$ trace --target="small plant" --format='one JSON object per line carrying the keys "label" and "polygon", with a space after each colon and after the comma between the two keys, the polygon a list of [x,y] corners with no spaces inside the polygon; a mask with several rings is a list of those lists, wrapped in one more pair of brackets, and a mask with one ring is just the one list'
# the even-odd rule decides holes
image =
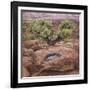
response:
{"label": "small plant", "polygon": [[31,60],[32,64],[35,64],[36,56],[33,50],[34,49],[29,49],[29,53],[32,61]]}
{"label": "small plant", "polygon": [[72,33],[75,28],[74,26],[74,22],[70,20],[64,20],[59,26],[58,37],[63,40],[66,39],[70,39],[72,37]]}
{"label": "small plant", "polygon": [[69,20],[65,20],[61,22],[63,23],[60,24],[60,29],[73,29],[74,28],[73,23],[74,25],[73,21]]}
{"label": "small plant", "polygon": [[40,35],[43,39],[47,40],[45,39],[50,39],[48,38],[52,35],[52,31],[47,28],[44,29],[44,31],[43,29],[41,33],[40,31]]}
{"label": "small plant", "polygon": [[59,30],[56,32],[52,31],[52,21],[44,20],[30,20],[30,22],[28,23],[24,23],[25,27],[24,25],[24,29],[27,29],[25,30],[30,32],[28,33],[23,35],[23,39],[26,40],[30,40],[39,39],[47,41],[48,44],[51,45],[56,44],[54,43],[58,40],[65,40],[63,41],[71,39],[73,30],[74,30],[76,26],[74,22],[70,20],[66,20],[62,21],[58,27]]}
{"label": "small plant", "polygon": [[23,40],[34,40],[35,38],[35,36],[31,34],[24,34],[23,36]]}
{"label": "small plant", "polygon": [[[29,29],[30,33],[36,36],[36,38],[45,37],[46,37],[50,34],[47,34],[48,33],[46,32],[50,33],[51,27],[51,22],[46,20],[31,20],[30,23]],[[43,32],[46,33],[47,35],[44,35],[43,37]]]}
{"label": "small plant", "polygon": [[41,39],[46,40],[49,45],[49,42],[52,38],[53,34],[52,27],[52,22],[47,20],[30,20],[28,29],[29,29],[30,34],[25,34],[24,36],[24,40],[28,40]]}
{"label": "small plant", "polygon": [[59,33],[60,38],[63,39],[70,39],[72,35],[72,29],[62,29]]}

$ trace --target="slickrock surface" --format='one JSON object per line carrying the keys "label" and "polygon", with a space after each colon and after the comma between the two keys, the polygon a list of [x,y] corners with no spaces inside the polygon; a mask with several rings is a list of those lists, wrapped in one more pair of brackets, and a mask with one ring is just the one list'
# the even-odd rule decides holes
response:
{"label": "slickrock surface", "polygon": [[[24,77],[33,76],[39,76],[54,75],[63,75],[74,74],[78,74],[79,72],[79,48],[78,45],[79,47],[78,43],[79,44],[77,40],[74,42],[77,42],[73,44],[70,42],[71,43],[57,42],[55,45],[51,46],[48,47],[48,46],[44,41],[44,45],[45,43],[47,47],[41,48],[38,48],[42,46],[43,46],[42,42],[37,40],[38,41],[33,41],[29,42],[31,41],[24,42],[23,54],[23,58],[22,60],[24,68],[23,69],[23,77],[26,76]],[[34,51],[30,51],[29,48],[33,50]],[[48,55],[51,54],[51,56]],[[58,56],[53,56],[56,55]],[[69,44],[69,48],[68,46]],[[37,50],[36,48],[37,46]]]}

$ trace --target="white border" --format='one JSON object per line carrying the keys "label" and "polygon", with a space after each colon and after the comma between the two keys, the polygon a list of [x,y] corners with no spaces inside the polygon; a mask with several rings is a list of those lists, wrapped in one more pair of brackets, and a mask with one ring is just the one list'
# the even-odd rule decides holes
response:
{"label": "white border", "polygon": [[[67,9],[57,9],[53,8],[55,9],[49,8],[43,8],[29,7],[18,7],[18,83],[27,83],[38,82],[53,81],[60,81],[73,80],[77,80],[84,79],[84,57],[83,59],[84,51],[84,43],[83,45],[84,41],[84,11],[83,10],[79,10]],[[39,11],[37,10],[42,11],[51,11],[58,12],[56,11],[63,12],[74,12],[81,13],[80,16],[79,20],[80,22],[80,28],[79,26],[80,30],[80,34],[79,32],[80,36],[80,63],[79,61],[80,65],[79,64],[80,68],[80,74],[76,75],[67,75],[53,76],[45,76],[33,77],[29,77],[21,78],[21,10],[33,10],[37,11],[35,10]]]}

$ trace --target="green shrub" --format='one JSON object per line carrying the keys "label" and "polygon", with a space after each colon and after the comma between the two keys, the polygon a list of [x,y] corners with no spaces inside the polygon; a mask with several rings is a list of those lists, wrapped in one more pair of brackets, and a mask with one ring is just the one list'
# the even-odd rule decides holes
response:
{"label": "green shrub", "polygon": [[65,39],[70,39],[72,37],[72,33],[75,28],[74,23],[73,21],[69,20],[64,20],[64,22],[63,20],[59,26],[58,36],[59,38],[64,40]]}
{"label": "green shrub", "polygon": [[40,32],[40,36],[44,39],[49,39],[52,35],[52,30],[51,30],[47,28],[46,28]]}
{"label": "green shrub", "polygon": [[59,24],[59,28],[62,30],[63,29],[74,29],[75,28],[74,25],[75,25],[73,21],[71,20],[65,20],[63,21],[62,21],[60,25]]}
{"label": "green shrub", "polygon": [[31,34],[24,34],[23,36],[23,40],[34,40],[35,38],[35,36]]}
{"label": "green shrub", "polygon": [[62,29],[59,34],[60,38],[63,39],[67,39],[65,38],[70,39],[72,35],[72,29]]}
{"label": "green shrub", "polygon": [[[27,24],[27,27],[30,33],[30,36],[29,34],[24,36],[24,38],[29,40],[30,39],[45,39],[45,40],[49,39],[49,38],[52,34],[52,22],[47,20],[30,20],[29,25],[29,27]],[[26,27],[26,23],[25,26],[23,27]]]}
{"label": "green shrub", "polygon": [[59,30],[56,32],[52,31],[52,21],[44,20],[30,20],[30,22],[28,23],[24,23],[24,30],[25,28],[27,32],[28,29],[29,33],[28,34],[24,34],[23,37],[24,40],[28,40],[41,39],[46,40],[48,44],[55,44],[51,42],[54,42],[58,40],[56,39],[63,40],[71,39],[72,35],[72,33],[75,28],[76,27],[74,22],[70,20],[65,20],[60,23],[58,27]]}
{"label": "green shrub", "polygon": [[40,35],[40,33],[47,30],[47,29],[50,30],[51,30],[51,22],[46,20],[30,20],[29,29],[32,34],[35,34]]}

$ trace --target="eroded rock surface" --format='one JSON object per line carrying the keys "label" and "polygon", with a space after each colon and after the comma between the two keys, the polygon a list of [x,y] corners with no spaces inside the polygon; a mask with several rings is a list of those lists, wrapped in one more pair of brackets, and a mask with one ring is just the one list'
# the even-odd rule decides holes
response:
{"label": "eroded rock surface", "polygon": [[[34,41],[31,46],[31,44],[30,45],[25,45],[25,48],[23,49],[23,66],[24,66],[24,68],[26,68],[27,71],[25,71],[25,69],[24,70],[23,72],[25,71],[25,73],[23,73],[23,76],[27,76],[28,77],[28,76],[46,76],[46,75],[68,75],[68,74],[78,74],[79,73],[79,47],[78,47],[79,45],[78,44],[74,44],[72,47],[71,43],[70,44],[71,46],[68,47],[66,47],[66,44],[62,42],[62,43],[60,43],[58,42],[56,45],[50,46],[49,47],[48,46],[46,48],[40,48],[40,49],[37,49],[37,50],[33,49],[32,47],[35,47],[35,44],[36,46],[40,46],[41,47],[41,46],[44,46],[41,43],[39,43],[39,40],[38,43],[36,43],[37,41]],[[30,53],[29,49],[33,49],[34,50],[34,52],[32,52],[32,54]],[[57,54],[58,56],[52,56],[52,57],[49,57],[50,54],[52,54],[52,55]],[[28,46],[28,48],[26,46]],[[52,57],[54,57],[54,59]],[[49,60],[47,60],[49,58]],[[29,72],[27,73],[27,71]],[[31,42],[28,42],[31,43]],[[47,57],[48,56],[48,57]],[[53,59],[53,60],[52,60]],[[29,73],[29,74],[28,74]]]}

